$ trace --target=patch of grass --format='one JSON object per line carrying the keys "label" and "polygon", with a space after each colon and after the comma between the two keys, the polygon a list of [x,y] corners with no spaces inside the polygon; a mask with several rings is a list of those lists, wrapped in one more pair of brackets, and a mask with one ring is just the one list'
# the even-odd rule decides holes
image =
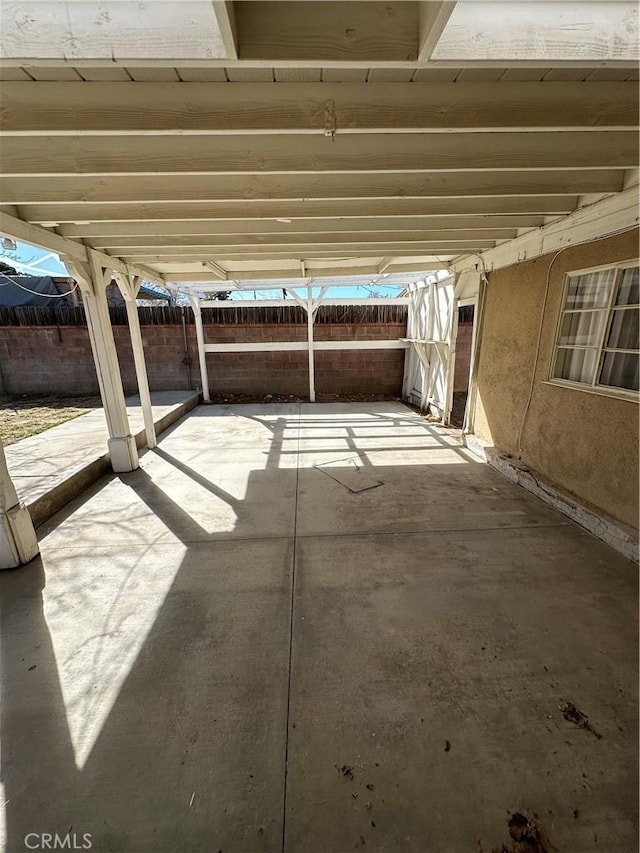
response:
{"label": "patch of grass", "polygon": [[102,405],[99,396],[21,395],[11,395],[9,396],[0,396],[0,436],[5,446],[10,445],[20,440],[39,433],[79,416]]}

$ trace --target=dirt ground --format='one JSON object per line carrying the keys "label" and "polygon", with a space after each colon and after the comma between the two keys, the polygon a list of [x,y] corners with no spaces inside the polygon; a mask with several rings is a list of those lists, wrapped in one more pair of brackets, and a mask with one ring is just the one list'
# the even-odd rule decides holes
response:
{"label": "dirt ground", "polygon": [[[211,395],[211,402],[215,404],[264,403],[285,403],[308,402],[308,396],[267,394],[263,395],[237,394],[228,393]],[[387,395],[365,394],[330,394],[316,393],[316,402],[360,402],[397,401],[401,398]]]}
{"label": "dirt ground", "polygon": [[14,395],[10,396],[0,396],[0,437],[5,447],[25,438],[42,432],[52,427],[79,416],[102,405],[99,396],[87,396],[65,397],[54,395],[42,395],[38,396],[26,395]]}

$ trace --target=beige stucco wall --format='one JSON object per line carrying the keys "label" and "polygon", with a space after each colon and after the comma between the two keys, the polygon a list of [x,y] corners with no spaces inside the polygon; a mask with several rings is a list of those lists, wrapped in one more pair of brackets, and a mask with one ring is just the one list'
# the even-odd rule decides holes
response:
{"label": "beige stucco wall", "polygon": [[[505,453],[518,458],[546,480],[577,497],[580,501],[634,527],[638,528],[638,406],[636,402],[598,395],[592,392],[546,384],[566,272],[638,258],[638,229],[630,232],[566,250],[553,260],[555,253],[492,272],[487,289],[486,307],[479,364],[474,430],[477,436]],[[518,435],[529,394],[548,271],[551,263],[550,283],[532,397],[523,432],[521,454],[518,447]]]}

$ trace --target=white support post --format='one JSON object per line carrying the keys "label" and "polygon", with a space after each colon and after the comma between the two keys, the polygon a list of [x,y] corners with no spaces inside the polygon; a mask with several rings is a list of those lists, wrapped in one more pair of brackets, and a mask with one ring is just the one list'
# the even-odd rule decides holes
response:
{"label": "white support post", "polygon": [[[435,299],[435,282],[431,281],[427,285],[426,341],[430,341],[434,340],[436,300]],[[429,368],[426,372],[424,385],[422,390],[421,409],[426,410],[432,395],[433,378],[431,364],[433,352],[433,345],[427,342],[424,346]]]}
{"label": "white support post", "polygon": [[314,306],[312,288],[308,286],[307,291],[307,300],[306,304],[307,322],[308,346],[308,362],[309,384],[309,398],[310,402],[315,402],[316,398],[315,389],[315,375],[314,342],[314,333],[313,329],[314,323]]}
{"label": "white support post", "polygon": [[448,357],[445,375],[445,394],[443,418],[443,425],[447,426],[450,425],[450,419],[453,406],[453,398],[455,371],[456,345],[458,330],[458,306],[459,300],[454,289],[452,296],[452,303],[447,332],[448,348]]}
{"label": "white support post", "polygon": [[[402,391],[402,398],[407,399],[412,389],[415,359],[412,349],[414,348],[409,345],[406,350],[405,356]],[[410,300],[407,311],[407,319],[406,334],[408,339],[415,338],[415,331],[416,321],[415,321],[417,293],[415,289],[410,289]]]}
{"label": "white support post", "polygon": [[143,345],[136,301],[137,294],[142,280],[137,276],[130,277],[116,272],[115,279],[124,298],[134,359],[137,383],[140,397],[147,445],[150,449],[156,447],[157,441]]}
{"label": "white support post", "polygon": [[0,439],[0,569],[11,569],[27,563],[39,554],[39,547],[31,518],[27,509],[19,500],[7,467],[3,444]]}
{"label": "white support post", "polygon": [[473,434],[475,426],[475,411],[478,393],[478,386],[477,377],[482,334],[487,281],[485,274],[479,275],[478,292],[475,303],[468,389],[468,393],[463,430],[464,434]]}
{"label": "white support post", "polygon": [[314,341],[313,328],[315,312],[326,288],[322,289],[316,305],[313,299],[312,290],[311,286],[307,286],[307,299],[305,300],[293,289],[286,289],[306,313],[307,319],[307,334],[308,366],[309,398],[310,402],[315,402],[315,372],[314,349]]}
{"label": "white support post", "polygon": [[204,402],[210,402],[209,380],[206,362],[206,356],[204,335],[200,303],[199,299],[195,294],[189,293],[189,300],[194,313],[199,360],[203,399]]}
{"label": "white support post", "polygon": [[70,273],[78,282],[83,294],[83,300],[92,349],[109,435],[108,446],[112,468],[117,473],[130,472],[138,467],[138,454],[135,440],[131,433],[127,414],[123,387],[106,297],[106,287],[110,279],[110,272],[101,265],[93,253],[89,250],[89,264],[65,257],[64,262]]}

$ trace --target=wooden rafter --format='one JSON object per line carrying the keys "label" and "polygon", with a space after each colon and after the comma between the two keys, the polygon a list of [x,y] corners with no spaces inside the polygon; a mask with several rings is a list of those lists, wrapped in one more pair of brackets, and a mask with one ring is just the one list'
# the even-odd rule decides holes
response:
{"label": "wooden rafter", "polygon": [[638,125],[637,85],[633,84],[582,83],[386,83],[372,84],[282,83],[261,87],[253,83],[105,83],[49,83],[45,88],[28,82],[7,82],[2,87],[3,132],[9,134],[42,134],[72,136],[85,133],[96,133],[109,135],[173,133],[188,134],[324,133],[331,124],[337,133],[456,131],[536,130],[633,129]]}

